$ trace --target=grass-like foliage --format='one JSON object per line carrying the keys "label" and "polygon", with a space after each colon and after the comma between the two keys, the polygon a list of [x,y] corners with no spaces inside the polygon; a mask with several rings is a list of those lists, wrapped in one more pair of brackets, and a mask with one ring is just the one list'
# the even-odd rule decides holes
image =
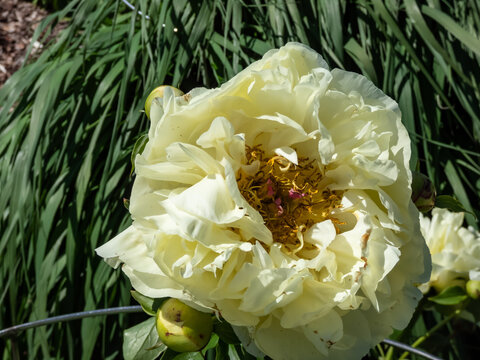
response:
{"label": "grass-like foliage", "polygon": [[[190,1],[184,0],[139,0],[132,3],[148,18],[128,9],[120,0],[71,0],[65,8],[47,18],[37,30],[36,39],[62,19],[69,18],[69,25],[42,54],[19,70],[0,90],[0,305],[0,328],[54,315],[130,303],[130,286],[119,271],[113,271],[95,255],[94,249],[128,226],[130,219],[122,198],[128,198],[132,182],[129,157],[136,140],[147,129],[148,121],[142,111],[145,98],[154,87],[163,84],[172,84],[185,92],[198,85],[213,87],[225,81],[270,49],[291,41],[298,41],[309,45],[323,55],[331,66],[362,73],[399,103],[413,142],[412,168],[418,167],[433,180],[439,193],[453,195],[470,211],[480,217],[480,1],[405,0],[399,1],[361,0],[357,1],[227,0]],[[125,316],[109,318],[92,318],[72,323],[35,329],[5,342],[0,340],[3,358],[67,358],[71,359],[112,358],[120,356],[122,331],[130,325]],[[451,327],[446,329],[440,342],[425,343],[425,347],[446,358],[467,359],[472,346]],[[441,320],[438,313],[420,317],[403,341],[410,342]],[[478,222],[473,215],[467,215],[467,223],[476,227]]]}

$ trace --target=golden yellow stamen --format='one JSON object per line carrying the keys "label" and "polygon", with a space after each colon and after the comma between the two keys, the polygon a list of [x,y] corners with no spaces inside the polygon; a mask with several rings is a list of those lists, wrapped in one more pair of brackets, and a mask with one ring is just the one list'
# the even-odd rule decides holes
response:
{"label": "golden yellow stamen", "polygon": [[254,175],[250,175],[240,170],[237,177],[237,181],[240,191],[250,205],[258,211],[263,217],[265,224],[272,233],[274,241],[283,244],[286,251],[295,253],[303,247],[303,242],[298,234],[304,232],[314,224],[330,218],[334,224],[339,222],[330,215],[333,209],[340,207],[342,192],[319,189],[319,184],[322,179],[322,175],[315,161],[307,158],[298,158],[298,166],[281,156],[266,157],[259,145],[251,148],[247,146],[246,152],[247,166],[255,161],[259,161],[259,169]]}

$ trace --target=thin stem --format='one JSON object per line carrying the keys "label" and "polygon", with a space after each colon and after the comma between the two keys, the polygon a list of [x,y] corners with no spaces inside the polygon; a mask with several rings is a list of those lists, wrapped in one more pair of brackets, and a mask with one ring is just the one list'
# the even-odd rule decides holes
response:
{"label": "thin stem", "polygon": [[[421,344],[437,331],[442,327],[447,324],[450,320],[459,314],[460,314],[461,310],[457,309],[455,311],[440,322],[435,325],[431,330],[427,331],[424,335],[420,337],[412,344],[412,348],[415,348]],[[411,351],[408,351],[408,350],[403,353],[399,359],[400,360],[401,360],[405,359]]]}
{"label": "thin stem", "polygon": [[124,313],[128,313],[141,312],[142,310],[141,306],[125,306],[121,307],[109,308],[103,309],[80,312],[57,316],[35,321],[13,326],[2,330],[0,330],[0,337],[10,336],[14,336],[19,332],[28,329],[55,323],[80,319],[104,315],[108,315]]}

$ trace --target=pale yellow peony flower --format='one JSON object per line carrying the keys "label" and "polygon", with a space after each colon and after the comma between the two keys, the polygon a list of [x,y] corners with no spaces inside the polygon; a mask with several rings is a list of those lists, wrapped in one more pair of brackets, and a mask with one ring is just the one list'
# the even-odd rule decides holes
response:
{"label": "pale yellow peony flower", "polygon": [[291,43],[277,50],[273,50],[217,89],[195,89],[184,96],[175,97],[168,87],[165,96],[152,104],[149,141],[142,154],[136,157],[136,176],[130,203],[133,225],[96,251],[113,266],[124,263],[123,268],[136,290],[150,297],[175,297],[206,311],[216,310],[234,327],[248,350],[254,353],[260,351],[275,359],[358,359],[396,328],[405,328],[422,294],[413,284],[428,281],[430,261],[419,227],[419,214],[411,201],[410,140],[401,120],[398,105],[362,76],[337,69],[330,71],[321,56],[303,44]]}
{"label": "pale yellow peony flower", "polygon": [[431,286],[435,287],[439,292],[447,287],[457,285],[464,286],[466,281],[471,280],[480,280],[480,233],[472,228],[468,228],[462,227],[464,219],[464,214],[451,212],[445,209],[436,208],[432,210],[432,215],[431,219],[422,215],[420,219],[421,229],[431,253],[432,259],[432,271],[430,281],[424,284],[420,287],[422,291],[427,292]]}

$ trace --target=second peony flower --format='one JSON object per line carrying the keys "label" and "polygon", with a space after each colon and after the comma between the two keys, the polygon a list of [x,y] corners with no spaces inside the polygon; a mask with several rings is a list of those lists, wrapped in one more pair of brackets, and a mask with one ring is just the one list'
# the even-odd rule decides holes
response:
{"label": "second peony flower", "polygon": [[421,215],[420,219],[421,229],[431,253],[433,266],[430,281],[420,286],[421,290],[426,293],[433,287],[439,292],[451,286],[456,286],[465,287],[468,281],[480,281],[480,233],[471,227],[467,228],[462,226],[464,219],[464,213],[458,213],[452,212],[446,209],[433,208],[431,218]]}
{"label": "second peony flower", "polygon": [[406,327],[422,294],[414,285],[430,280],[430,257],[419,227],[419,213],[411,201],[410,142],[397,105],[363,76],[337,69],[330,70],[321,56],[305,45],[290,43],[280,49],[271,51],[217,89],[196,88],[184,96],[176,96],[171,88],[165,88],[164,96],[153,101],[150,110],[151,124],[145,149],[135,160],[136,177],[129,203],[134,224],[96,251],[114,267],[120,264],[136,290],[150,298],[174,297],[202,311],[216,313],[231,324],[247,350],[255,354],[265,354],[274,359],[359,359],[393,330]]}

